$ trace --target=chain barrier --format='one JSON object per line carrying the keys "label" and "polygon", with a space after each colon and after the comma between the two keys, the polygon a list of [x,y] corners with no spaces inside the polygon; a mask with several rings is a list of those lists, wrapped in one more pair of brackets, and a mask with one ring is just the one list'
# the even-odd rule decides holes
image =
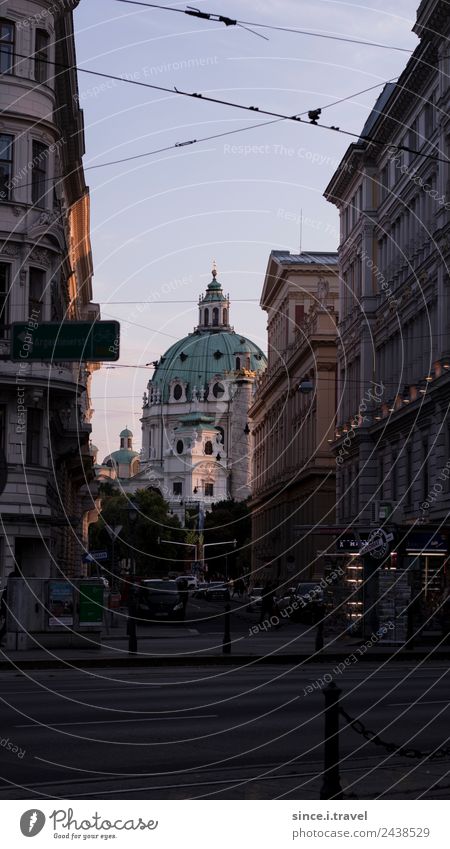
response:
{"label": "chain barrier", "polygon": [[367,740],[383,748],[389,753],[395,753],[406,758],[419,759],[427,758],[433,760],[448,757],[450,756],[450,745],[442,747],[432,752],[423,752],[415,748],[407,748],[392,742],[388,742],[381,739],[378,734],[368,729],[361,720],[352,718],[345,710],[342,706],[339,706],[339,711],[348,724],[356,733],[360,734]]}

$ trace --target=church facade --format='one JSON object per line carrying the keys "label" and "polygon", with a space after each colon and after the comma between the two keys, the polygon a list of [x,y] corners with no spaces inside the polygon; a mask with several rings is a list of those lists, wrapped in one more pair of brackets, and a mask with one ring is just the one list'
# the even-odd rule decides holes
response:
{"label": "church facade", "polygon": [[204,513],[216,502],[226,499],[244,500],[251,495],[251,433],[248,412],[252,402],[253,389],[256,378],[266,367],[266,359],[261,349],[249,339],[235,331],[230,324],[230,299],[223,291],[214,268],[211,282],[199,300],[199,322],[194,331],[171,346],[154,365],[154,372],[143,398],[142,431],[142,446],[139,472],[127,481],[122,481],[124,491],[131,492],[150,486],[158,489],[183,524],[200,527]]}

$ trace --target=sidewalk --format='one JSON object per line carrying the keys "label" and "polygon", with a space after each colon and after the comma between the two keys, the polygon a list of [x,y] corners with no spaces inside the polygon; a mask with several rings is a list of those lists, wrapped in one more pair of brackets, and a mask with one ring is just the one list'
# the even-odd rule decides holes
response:
{"label": "sidewalk", "polygon": [[[0,651],[0,670],[69,667],[83,668],[107,666],[162,666],[223,664],[227,665],[264,664],[285,664],[343,662],[353,656],[363,641],[346,635],[336,637],[326,636],[324,648],[318,653],[315,649],[315,629],[287,623],[282,628],[267,632],[249,633],[250,627],[245,633],[231,636],[230,654],[223,654],[223,633],[200,633],[194,625],[184,624],[173,626],[163,624],[149,627],[137,627],[137,654],[129,655],[125,619],[118,628],[110,628],[103,633],[101,646],[86,639],[86,649],[49,649],[38,647],[24,651]],[[372,662],[382,662],[390,658],[401,661],[420,661],[426,659],[438,661],[450,660],[450,646],[419,645],[410,651],[400,646],[385,645],[379,643],[370,647],[362,654],[356,653],[357,659]]]}

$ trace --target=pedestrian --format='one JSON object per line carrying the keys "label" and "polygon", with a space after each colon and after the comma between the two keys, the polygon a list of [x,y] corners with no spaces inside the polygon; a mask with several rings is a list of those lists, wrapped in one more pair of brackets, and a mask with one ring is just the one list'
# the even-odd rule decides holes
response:
{"label": "pedestrian", "polygon": [[274,586],[268,581],[263,588],[261,599],[261,613],[260,617],[259,624],[262,624],[265,620],[270,618],[273,614],[274,606]]}

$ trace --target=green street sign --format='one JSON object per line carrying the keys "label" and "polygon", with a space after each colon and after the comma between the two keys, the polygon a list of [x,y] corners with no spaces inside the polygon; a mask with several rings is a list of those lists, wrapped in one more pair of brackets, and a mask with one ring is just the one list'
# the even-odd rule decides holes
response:
{"label": "green street sign", "polygon": [[120,325],[118,321],[94,321],[39,322],[31,319],[27,322],[16,322],[12,324],[11,359],[17,362],[36,361],[47,362],[68,361],[80,362],[115,361],[119,359],[120,351]]}

